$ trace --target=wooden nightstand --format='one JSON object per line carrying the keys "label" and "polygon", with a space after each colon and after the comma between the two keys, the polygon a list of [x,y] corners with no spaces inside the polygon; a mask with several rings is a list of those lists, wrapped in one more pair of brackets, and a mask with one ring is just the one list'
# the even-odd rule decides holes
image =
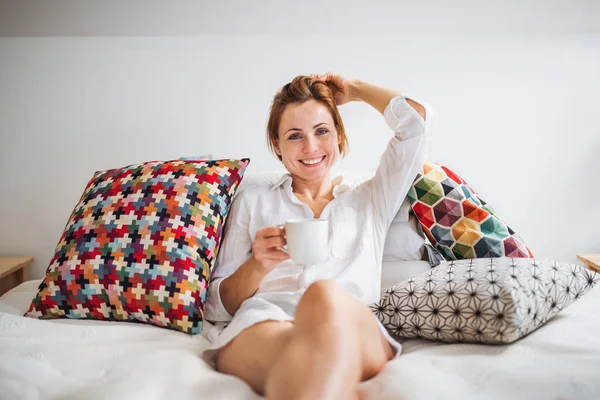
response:
{"label": "wooden nightstand", "polygon": [[30,264],[34,261],[34,257],[0,257],[0,296],[28,279],[28,269]]}
{"label": "wooden nightstand", "polygon": [[584,263],[585,267],[596,272],[600,272],[600,254],[585,254],[581,255],[578,255],[577,258]]}

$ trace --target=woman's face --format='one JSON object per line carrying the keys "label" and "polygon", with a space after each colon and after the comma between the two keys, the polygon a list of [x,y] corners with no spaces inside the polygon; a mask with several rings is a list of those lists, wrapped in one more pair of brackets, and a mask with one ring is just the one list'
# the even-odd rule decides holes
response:
{"label": "woman's face", "polygon": [[284,165],[293,177],[306,181],[320,180],[327,176],[331,167],[339,157],[339,142],[333,119],[327,108],[315,100],[310,100],[303,103],[291,104],[286,107],[283,113],[279,127],[279,140],[276,147],[280,154]]}

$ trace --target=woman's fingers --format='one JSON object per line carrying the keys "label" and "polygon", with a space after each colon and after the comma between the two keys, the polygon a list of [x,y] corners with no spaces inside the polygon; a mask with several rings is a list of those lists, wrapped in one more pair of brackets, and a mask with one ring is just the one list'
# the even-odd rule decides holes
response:
{"label": "woman's fingers", "polygon": [[310,78],[318,80],[327,83],[325,82],[331,81],[334,75],[336,75],[331,72],[328,72],[324,74],[313,74],[309,75]]}
{"label": "woman's fingers", "polygon": [[280,263],[290,258],[288,254],[279,248],[286,245],[285,231],[285,227],[281,226],[269,226],[257,231],[252,246],[253,257],[262,265],[265,270],[270,271],[276,267]]}
{"label": "woman's fingers", "polygon": [[325,81],[332,80],[335,75],[333,72],[330,71],[324,74],[320,75],[319,74],[319,79],[321,79]]}
{"label": "woman's fingers", "polygon": [[277,248],[285,245],[286,243],[283,237],[281,236],[276,236],[267,238],[261,240],[261,247],[262,247],[266,249],[273,248]]}
{"label": "woman's fingers", "polygon": [[290,258],[290,256],[285,252],[276,248],[268,248],[264,247],[264,248],[258,247],[260,248],[254,249],[254,255],[264,266],[277,264]]}
{"label": "woman's fingers", "polygon": [[278,226],[271,226],[258,230],[256,236],[258,238],[265,238],[278,236],[282,236],[282,232],[285,232],[285,229],[283,229]]}
{"label": "woman's fingers", "polygon": [[281,227],[277,226],[269,226],[258,231],[256,237],[255,242],[253,247],[255,252],[264,253],[268,253],[286,244],[285,233],[285,229]]}
{"label": "woman's fingers", "polygon": [[290,258],[289,254],[281,250],[273,250],[269,252],[266,258],[275,261],[284,261]]}

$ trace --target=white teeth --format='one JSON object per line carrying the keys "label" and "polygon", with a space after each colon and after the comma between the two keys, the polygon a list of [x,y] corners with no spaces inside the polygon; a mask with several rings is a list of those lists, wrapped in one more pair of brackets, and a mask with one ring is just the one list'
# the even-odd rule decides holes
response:
{"label": "white teeth", "polygon": [[323,160],[324,158],[325,157],[320,157],[322,158],[307,160],[301,160],[302,163],[305,164],[311,165],[316,164]]}

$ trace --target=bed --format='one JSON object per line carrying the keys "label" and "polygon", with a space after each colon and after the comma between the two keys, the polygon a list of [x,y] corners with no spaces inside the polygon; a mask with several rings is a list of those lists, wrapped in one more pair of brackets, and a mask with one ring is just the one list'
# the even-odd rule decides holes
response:
{"label": "bed", "polygon": [[[23,316],[36,292],[40,281],[31,279],[0,297],[0,398],[5,399],[200,399],[260,399],[242,380],[216,372],[197,355],[208,343],[212,326],[205,321],[202,334],[190,335],[145,324],[86,320],[39,320]],[[592,291],[561,312],[544,326],[523,339],[509,345],[446,344],[421,340],[405,340],[403,356],[387,364],[378,376],[360,385],[364,399],[528,399],[600,399],[600,291],[597,286]],[[386,266],[386,268],[424,268],[422,262],[416,261],[408,264]],[[381,283],[384,289],[394,278]]]}

